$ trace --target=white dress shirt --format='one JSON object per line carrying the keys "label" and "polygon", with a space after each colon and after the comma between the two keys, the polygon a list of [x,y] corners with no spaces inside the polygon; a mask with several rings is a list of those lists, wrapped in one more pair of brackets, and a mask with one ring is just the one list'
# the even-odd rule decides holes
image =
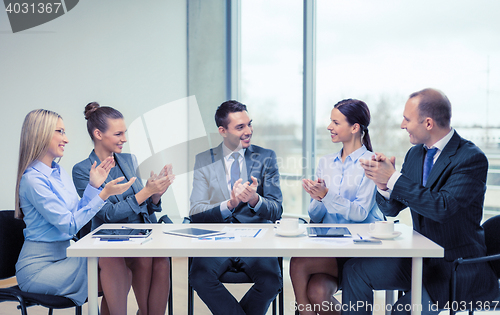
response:
{"label": "white dress shirt", "polygon": [[[244,173],[243,171],[246,166],[244,155],[245,155],[246,149],[241,149],[238,151],[232,151],[223,143],[222,147],[223,151],[225,167],[227,187],[231,195],[232,188],[231,190],[231,176],[230,172],[233,161],[234,163],[233,153],[238,153],[238,160],[240,168],[240,175]],[[220,208],[221,214],[224,220],[225,219],[232,215],[232,211],[228,209],[228,205],[229,200],[225,200],[220,204]],[[262,201],[260,195],[258,195],[259,201],[253,209],[249,204],[250,209],[256,211],[261,207]]]}
{"label": "white dress shirt", "polygon": [[[428,149],[437,148],[437,152],[435,154],[433,158],[433,164],[436,162],[441,153],[444,148],[448,143],[452,137],[454,133],[454,129],[452,127],[450,131],[446,136],[445,136],[439,140],[433,145],[430,147],[425,146],[427,145],[423,145]],[[392,175],[388,181],[387,185],[388,189],[389,190],[382,190],[378,188],[377,189],[380,194],[387,199],[389,199],[395,184],[401,175],[402,175],[401,172],[396,171]]]}

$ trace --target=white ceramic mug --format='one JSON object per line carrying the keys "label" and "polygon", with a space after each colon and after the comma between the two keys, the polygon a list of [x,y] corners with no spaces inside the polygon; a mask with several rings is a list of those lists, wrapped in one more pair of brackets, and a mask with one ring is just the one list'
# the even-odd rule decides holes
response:
{"label": "white ceramic mug", "polygon": [[282,231],[294,231],[298,230],[299,226],[299,224],[298,219],[294,218],[283,218],[285,219],[277,220],[275,223],[275,227]]}
{"label": "white ceramic mug", "polygon": [[392,221],[378,221],[374,222],[369,225],[369,230],[372,234],[383,235],[390,235],[394,233],[394,222]]}

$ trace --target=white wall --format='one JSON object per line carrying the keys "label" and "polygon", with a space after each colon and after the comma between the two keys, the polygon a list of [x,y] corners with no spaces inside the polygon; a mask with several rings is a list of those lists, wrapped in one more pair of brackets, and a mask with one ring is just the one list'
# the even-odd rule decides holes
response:
{"label": "white wall", "polygon": [[[84,106],[91,101],[97,101],[102,105],[113,106],[124,114],[127,124],[154,108],[187,96],[187,69],[186,0],[139,1],[125,0],[85,0],[61,17],[40,26],[18,33],[12,33],[6,12],[0,9],[0,104],[1,108],[0,127],[2,152],[0,156],[0,209],[14,209],[14,196],[20,132],[23,119],[30,110],[40,108],[54,110],[63,116],[69,140],[61,165],[70,173],[73,165],[87,157],[93,146],[86,130],[86,122],[83,115]],[[166,121],[175,119],[180,126],[187,126],[187,121],[179,121],[179,117],[165,117]],[[170,194],[164,197],[169,199],[174,197]],[[124,152],[130,150],[126,145]]]}

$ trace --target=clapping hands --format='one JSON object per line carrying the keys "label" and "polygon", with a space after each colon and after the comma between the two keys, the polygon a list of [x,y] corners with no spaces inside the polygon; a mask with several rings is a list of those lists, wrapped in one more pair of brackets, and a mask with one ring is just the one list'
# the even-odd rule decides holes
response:
{"label": "clapping hands", "polygon": [[235,208],[240,202],[244,202],[250,204],[253,208],[258,202],[259,198],[257,192],[258,182],[255,177],[251,176],[252,181],[251,185],[248,181],[242,184],[242,178],[236,181],[231,192],[231,198],[228,203],[228,208],[231,210]]}
{"label": "clapping hands", "polygon": [[152,197],[153,202],[157,204],[160,200],[162,195],[166,192],[169,186],[174,182],[175,176],[173,173],[173,168],[171,164],[169,164],[164,166],[158,175],[151,171],[150,177],[147,181],[145,189],[146,188],[149,192]]}
{"label": "clapping hands", "polygon": [[104,182],[108,176],[110,170],[115,166],[115,162],[113,157],[111,156],[107,158],[100,164],[100,165],[96,167],[97,162],[93,162],[95,163],[91,166],[91,169],[89,175],[89,183],[92,187],[97,188],[99,188]]}
{"label": "clapping hands", "polygon": [[[104,182],[108,176],[110,171],[115,165],[114,158],[111,156],[102,161],[98,167],[96,161],[92,166],[89,175],[89,184],[95,188],[99,188]],[[122,184],[117,184],[125,179],[124,177],[120,177],[116,179],[107,183],[99,195],[101,199],[106,200],[112,195],[122,194],[124,192],[135,182],[136,178],[134,177],[129,181]]]}
{"label": "clapping hands", "polygon": [[105,200],[110,197],[109,196],[122,194],[123,193],[129,189],[131,185],[135,182],[136,178],[136,177],[131,178],[128,182],[121,184],[118,183],[122,181],[126,178],[122,176],[111,181],[106,184],[102,191],[99,195],[103,200]]}
{"label": "clapping hands", "polygon": [[383,190],[387,190],[387,183],[392,175],[395,171],[395,157],[388,158],[383,154],[379,153],[375,153],[370,160],[364,159],[359,160],[361,167],[365,170],[365,174],[369,179],[373,180],[379,189]]}
{"label": "clapping hands", "polygon": [[314,199],[320,201],[325,197],[328,191],[328,189],[323,179],[318,178],[318,179],[314,181],[309,179],[303,179],[303,181],[302,185],[305,191]]}

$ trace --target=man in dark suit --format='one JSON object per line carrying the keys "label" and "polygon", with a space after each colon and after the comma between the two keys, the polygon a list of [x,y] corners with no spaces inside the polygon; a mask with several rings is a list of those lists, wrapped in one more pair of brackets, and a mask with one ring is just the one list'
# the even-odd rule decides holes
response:
{"label": "man in dark suit", "polygon": [[[395,170],[395,157],[389,158],[377,153],[372,160],[362,160],[362,165],[368,178],[372,179],[378,187],[377,202],[381,211],[388,216],[396,216],[402,210],[409,206],[411,212],[414,230],[434,241],[445,249],[444,258],[424,259],[423,272],[422,314],[437,313],[437,309],[446,308],[450,294],[450,280],[453,260],[460,257],[476,257],[485,255],[486,250],[481,223],[488,162],[483,152],[471,142],[460,137],[450,125],[451,113],[451,105],[447,97],[440,91],[433,89],[426,89],[411,94],[405,106],[401,128],[409,132],[410,142],[414,145],[407,153],[400,173]],[[407,258],[359,258],[350,260],[344,267],[342,288],[344,304],[356,303],[373,306],[373,289],[389,289],[409,291],[411,287],[411,260]],[[460,267],[457,289],[457,299],[461,304],[492,299],[497,296],[498,288],[493,272],[488,264],[465,265]],[[393,312],[402,313],[411,309],[409,292],[393,306]],[[355,314],[370,313],[370,307],[355,308]],[[351,313],[352,309],[342,313]]]}
{"label": "man in dark suit", "polygon": [[[251,144],[253,130],[246,106],[236,101],[228,101],[221,104],[216,111],[215,118],[223,142],[217,147],[201,153],[196,156],[192,194],[190,198],[190,218],[193,223],[271,223],[282,217],[282,200],[276,156],[274,152]],[[222,258],[194,258],[189,275],[189,281],[200,297],[214,314],[247,314],[252,315],[265,314],[270,304],[282,288],[282,278],[277,258],[238,257]],[[254,284],[239,302],[232,295],[219,280],[220,275],[229,270],[238,270],[246,273],[252,280]]]}

